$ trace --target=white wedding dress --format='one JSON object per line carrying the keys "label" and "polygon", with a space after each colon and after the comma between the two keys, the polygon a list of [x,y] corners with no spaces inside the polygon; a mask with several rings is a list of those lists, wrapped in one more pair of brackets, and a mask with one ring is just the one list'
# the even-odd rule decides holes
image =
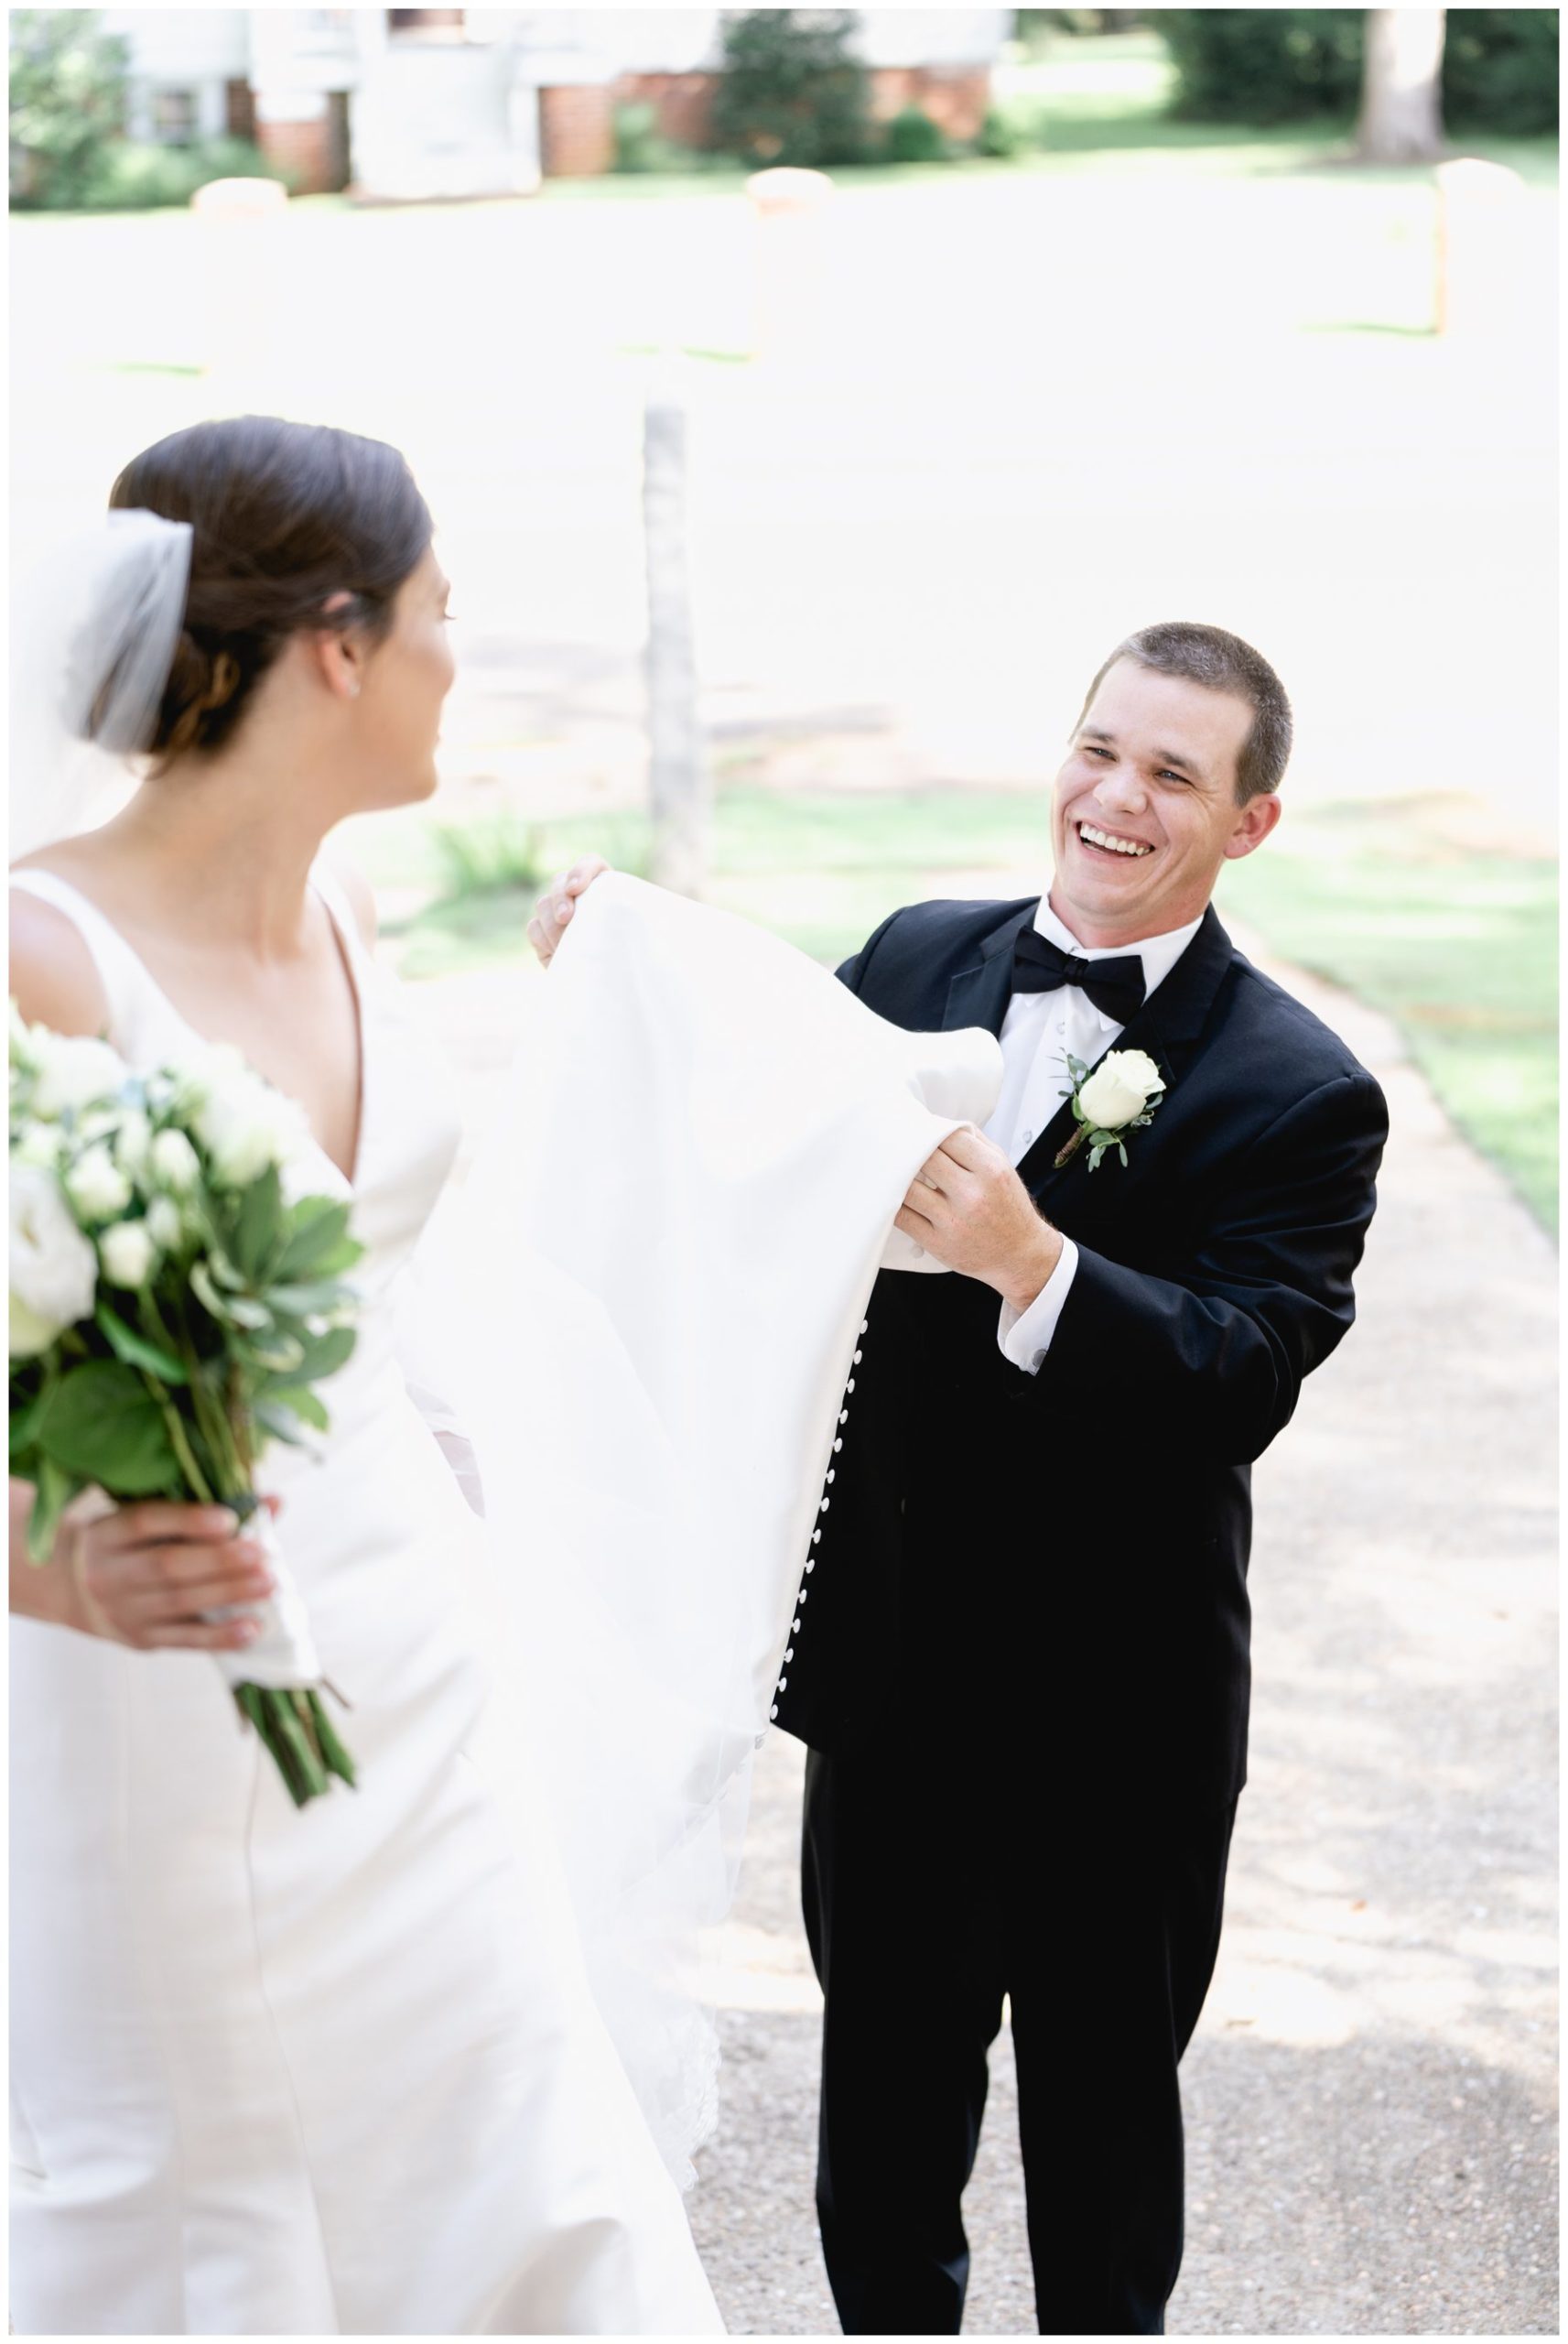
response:
{"label": "white wedding dress", "polygon": [[[321,883],[359,991],[362,1047],[362,1123],[353,1192],[364,1304],[355,1357],[327,1390],[332,1422],[319,1460],[274,1449],[259,1478],[284,1497],[279,1536],[303,1594],[326,1675],[352,1706],[340,1722],[361,1778],[297,1813],[208,1655],[139,1652],[24,1619],[12,1625],[11,1867],[14,2175],[10,2291],[18,2333],[691,2333],[721,2327],[680,2202],[592,2001],[552,1834],[514,1756],[503,1786],[485,1772],[503,1663],[481,1533],[406,1384],[394,1342],[398,1276],[443,1184],[458,1136],[443,1070],[420,1047],[393,984],[375,971],[328,883]],[[112,1041],[145,1067],[188,1052],[192,1033],[118,933],[65,883],[32,870],[14,879],[77,921],[113,1004]],[[291,1169],[295,1191],[347,1190],[340,1171],[310,1143]]]}

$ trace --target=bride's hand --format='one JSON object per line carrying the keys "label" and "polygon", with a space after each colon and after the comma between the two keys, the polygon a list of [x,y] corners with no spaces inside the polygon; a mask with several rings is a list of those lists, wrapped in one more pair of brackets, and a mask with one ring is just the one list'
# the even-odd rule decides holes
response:
{"label": "bride's hand", "polygon": [[601,857],[592,854],[579,858],[569,869],[555,879],[537,903],[526,933],[542,965],[547,967],[572,917],[576,901],[597,876],[611,868]]}
{"label": "bride's hand", "polygon": [[201,1613],[236,1603],[261,1604],[274,1586],[262,1546],[254,1535],[232,1535],[233,1515],[225,1508],[152,1502],[126,1505],[64,1532],[60,1545],[69,1548],[68,1569],[75,1592],[68,1624],[142,1649],[178,1647],[220,1651],[243,1649],[260,1630],[254,1619],[205,1620]]}

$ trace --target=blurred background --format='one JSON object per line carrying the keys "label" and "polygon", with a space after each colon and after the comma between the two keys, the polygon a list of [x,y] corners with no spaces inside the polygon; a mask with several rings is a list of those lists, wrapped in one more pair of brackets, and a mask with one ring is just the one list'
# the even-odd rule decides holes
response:
{"label": "blurred background", "polygon": [[[1037,892],[1048,876],[1047,790],[1088,679],[1115,641],[1151,620],[1202,618],[1246,635],[1281,669],[1299,719],[1284,822],[1265,852],[1225,872],[1218,907],[1243,940],[1352,1036],[1396,1099],[1396,1143],[1359,1334],[1279,1466],[1259,1622],[1263,1837],[1238,1846],[1231,1949],[1190,2065],[1198,2115],[1192,2242],[1175,2323],[1222,2328],[1546,2332],[1555,2327],[1550,2154],[1552,1247],[1556,1192],[1556,299],[1558,16],[1556,9],[582,9],[16,10],[11,23],[12,520],[17,558],[96,509],[130,453],[200,416],[259,408],[349,426],[403,446],[437,515],[460,657],[434,806],[362,823],[353,847],[380,888],[387,956],[417,982],[482,1110],[536,985],[523,929],[543,879],[582,849],[700,893],[836,960],[899,902]],[[759,1786],[758,1859],[732,1945],[730,2112],[697,2208],[733,2326],[807,2333],[831,2324],[810,2230],[812,1987],[793,1914],[794,1762],[784,1752]],[[1002,2058],[979,2180],[976,2325],[1031,2326]]]}
{"label": "blurred background", "polygon": [[[1044,795],[1087,681],[1114,641],[1153,618],[1201,616],[1253,639],[1281,669],[1299,711],[1287,822],[1270,853],[1226,874],[1224,907],[1397,1014],[1445,1101],[1543,1216],[1552,1210],[1556,10],[806,11],[203,10],[12,13],[14,527],[23,546],[101,501],[130,452],[198,415],[256,407],[347,425],[404,446],[436,512],[461,625],[441,805],[362,839],[407,972],[438,975],[522,953],[521,903],[559,860],[589,843],[639,868],[650,854],[644,417],[650,396],[676,415],[660,445],[674,756],[706,808],[706,892],[827,956],[850,950],[896,900],[1039,884]],[[192,209],[199,186],[271,173],[272,189]],[[781,164],[824,179],[747,187]],[[1375,61],[1367,25],[1387,17],[1396,38]]]}

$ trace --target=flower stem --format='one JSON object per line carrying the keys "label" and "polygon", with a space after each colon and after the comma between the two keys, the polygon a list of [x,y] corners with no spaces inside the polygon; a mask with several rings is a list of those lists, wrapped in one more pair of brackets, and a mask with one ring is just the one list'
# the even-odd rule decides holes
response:
{"label": "flower stem", "polygon": [[1060,1168],[1067,1162],[1082,1145],[1087,1136],[1089,1126],[1086,1123],[1080,1123],[1071,1137],[1054,1157],[1053,1168]]}
{"label": "flower stem", "polygon": [[352,1763],[332,1728],[319,1695],[313,1691],[284,1691],[245,1683],[234,1688],[234,1699],[243,1716],[252,1724],[275,1762],[297,1808],[329,1791],[333,1775],[354,1787],[355,1776]]}
{"label": "flower stem", "polygon": [[207,1503],[212,1502],[213,1492],[197,1460],[178,1406],[172,1402],[165,1386],[156,1379],[149,1376],[148,1383],[163,1415],[171,1443],[191,1495],[200,1503]]}

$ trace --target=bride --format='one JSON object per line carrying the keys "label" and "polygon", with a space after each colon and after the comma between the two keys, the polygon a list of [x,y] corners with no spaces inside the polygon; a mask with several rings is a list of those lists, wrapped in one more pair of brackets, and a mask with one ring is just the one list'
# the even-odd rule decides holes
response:
{"label": "bride", "polygon": [[[672,2178],[713,2122],[715,2046],[692,1976],[698,1935],[732,1893],[749,1762],[817,1607],[810,1602],[878,1267],[939,1268],[892,1225],[912,1180],[959,1120],[989,1114],[1001,1068],[989,1033],[905,1034],[766,933],[615,875],[597,880],[527,1037],[506,1128],[462,1189],[460,1244],[439,1257],[464,1403],[455,1417],[416,1362],[413,1253],[451,1165],[458,1132],[444,1075],[372,958],[369,899],[321,847],[345,816],[427,798],[451,663],[429,515],[395,450],[341,432],[250,418],[177,433],[126,468],[103,529],[34,606],[34,646],[12,663],[36,736],[12,763],[38,848],[12,874],[13,987],[25,1017],[71,1035],[103,1035],[143,1069],[228,1042],[305,1110],[288,1185],[352,1203],[360,1330],[319,1452],[267,1455],[263,1476],[327,1678],[347,1701],[359,1785],[296,1812],[209,1655],[238,1652],[269,1590],[265,1549],[208,1510],[143,1503],[74,1523],[45,1566],[12,1571],[13,2313],[24,2333],[707,2333],[721,2326]],[[56,701],[91,745],[151,760],[127,808],[83,831]],[[480,1434],[481,1521],[463,1424]]]}
{"label": "bride", "polygon": [[321,847],[346,816],[426,798],[452,663],[429,513],[395,450],[330,429],[246,418],[197,425],[145,451],[116,482],[111,503],[153,546],[118,670],[154,657],[151,732],[118,739],[112,673],[86,722],[108,747],[150,746],[153,765],[128,807],[103,827],[30,852],[13,874],[11,983],[24,1015],[70,1035],[104,1035],[141,1068],[228,1042],[307,1111],[295,1188],[352,1196],[364,1300],[356,1357],[334,1384],[325,1460],[267,1461],[280,1527],[329,1676],[349,1701],[361,1786],[297,1813],[204,1653],[242,1646],[252,1624],[209,1615],[266,1596],[265,1555],[225,1517],[193,1507],[141,1503],[63,1533],[47,1567],[12,1567],[13,2317],[20,2333],[688,2333],[721,2328],[684,2212],[592,1999],[552,1834],[538,1807],[494,1795],[471,1750],[492,1687],[481,1525],[464,1497],[439,1412],[411,1398],[395,1326],[398,1277],[443,1184],[458,1138],[447,1082],[373,962],[366,890]]}

